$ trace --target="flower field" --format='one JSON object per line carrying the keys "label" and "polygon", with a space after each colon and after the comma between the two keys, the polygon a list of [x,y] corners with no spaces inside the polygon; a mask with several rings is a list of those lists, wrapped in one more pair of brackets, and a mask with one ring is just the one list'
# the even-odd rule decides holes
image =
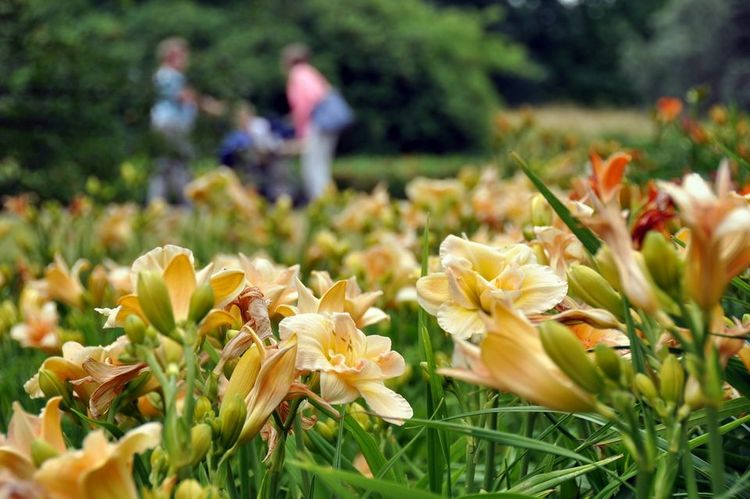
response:
{"label": "flower field", "polygon": [[672,98],[657,105],[648,139],[624,145],[604,137],[592,142],[539,129],[530,114],[512,122],[498,116],[496,128],[497,161],[441,179],[422,177],[404,180],[402,199],[380,184],[370,192],[334,189],[305,208],[294,208],[287,198],[271,204],[240,182],[232,170],[218,167],[198,177],[186,188],[191,207],[105,202],[82,195],[69,204],[36,201],[30,194],[6,198],[0,218],[0,497],[24,498],[455,497],[750,497],[750,400],[750,281],[746,276],[750,260],[750,124],[744,114],[718,106],[702,121]]}

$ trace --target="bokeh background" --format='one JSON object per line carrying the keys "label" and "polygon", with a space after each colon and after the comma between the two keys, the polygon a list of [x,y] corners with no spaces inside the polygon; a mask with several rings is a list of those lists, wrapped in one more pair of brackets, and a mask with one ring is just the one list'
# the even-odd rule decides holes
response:
{"label": "bokeh background", "polygon": [[[534,104],[540,117],[574,126],[576,122],[615,125],[616,133],[647,128],[629,109],[645,114],[658,96],[682,96],[697,85],[705,102],[722,102],[746,108],[750,102],[750,3],[746,0],[349,0],[345,3],[326,0],[185,1],[137,0],[4,0],[0,10],[0,195],[32,190],[43,198],[71,199],[78,192],[109,186],[105,199],[133,197],[133,191],[116,187],[123,175],[143,179],[153,156],[147,116],[153,97],[151,78],[157,64],[153,49],[164,36],[183,35],[192,46],[189,80],[198,88],[227,102],[250,99],[264,116],[283,117],[288,111],[278,53],[288,42],[303,41],[313,48],[313,62],[339,88],[357,111],[358,124],[342,138],[336,176],[345,179],[349,170],[377,176],[385,170],[409,169],[400,158],[409,157],[441,157],[440,165],[462,163],[466,157],[484,157],[498,153],[493,133],[502,112],[512,117],[520,105]],[[230,129],[230,119],[202,119],[195,135],[204,167],[213,164],[219,138]],[[366,158],[379,157],[377,168]]]}

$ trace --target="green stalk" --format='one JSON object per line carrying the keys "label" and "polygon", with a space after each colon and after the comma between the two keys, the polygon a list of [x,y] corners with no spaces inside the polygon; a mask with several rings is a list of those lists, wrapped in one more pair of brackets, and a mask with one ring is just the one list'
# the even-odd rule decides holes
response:
{"label": "green stalk", "polygon": [[265,499],[274,499],[279,497],[279,488],[281,481],[281,474],[284,465],[286,445],[286,434],[282,430],[279,434],[279,439],[274,450],[271,465],[267,472],[264,489],[260,496]]}
{"label": "green stalk", "polygon": [[719,427],[719,415],[716,407],[710,405],[705,408],[707,421],[707,428],[709,436],[709,459],[711,467],[711,473],[712,493],[717,496],[725,491],[726,485],[725,478],[724,453],[721,434]]}
{"label": "green stalk", "polygon": [[688,429],[686,425],[683,425],[681,438],[682,456],[683,479],[684,481],[688,499],[698,499],[698,492],[696,479],[692,459],[692,454],[688,442]]}
{"label": "green stalk", "polygon": [[187,429],[192,428],[194,413],[195,399],[194,392],[196,376],[196,364],[195,353],[191,345],[185,342],[184,346],[184,350],[186,366],[186,391],[184,413]]}
{"label": "green stalk", "polygon": [[[487,448],[487,452],[485,460],[484,490],[489,491],[493,484],[495,472],[495,442],[489,441]],[[488,428],[492,430],[496,430],[498,419],[498,412],[493,412],[490,414]],[[494,398],[491,406],[493,409],[498,407],[499,397],[497,393],[494,393]]]}
{"label": "green stalk", "polygon": [[251,497],[251,490],[249,476],[250,467],[249,458],[249,445],[242,445],[239,449],[239,461],[240,483],[240,491],[241,497]]}

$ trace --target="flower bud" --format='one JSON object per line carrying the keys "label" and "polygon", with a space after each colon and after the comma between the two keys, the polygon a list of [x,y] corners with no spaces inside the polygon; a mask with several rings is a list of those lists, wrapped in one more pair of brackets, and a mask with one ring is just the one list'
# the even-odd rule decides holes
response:
{"label": "flower bud", "polygon": [[546,321],[539,325],[540,338],[544,349],[547,354],[570,379],[583,388],[591,393],[599,393],[604,387],[603,380],[578,339],[570,329],[555,321]]}
{"label": "flower bud", "polygon": [[621,291],[621,284],[616,264],[610,248],[606,245],[602,245],[594,258],[598,272],[612,287],[616,291]]}
{"label": "flower bud", "polygon": [[36,438],[31,443],[31,455],[34,466],[38,468],[47,460],[58,456],[59,452],[50,444],[46,441],[40,438]]}
{"label": "flower bud", "polygon": [[62,396],[67,404],[70,395],[66,385],[54,372],[44,368],[40,368],[38,375],[38,380],[39,386],[42,392],[48,399],[56,396]]}
{"label": "flower bud", "polygon": [[194,479],[187,479],[180,482],[175,491],[175,499],[203,499],[207,497],[207,495],[201,486],[199,482]]}
{"label": "flower bud", "polygon": [[238,395],[236,395],[227,400],[226,397],[222,404],[219,415],[221,432],[221,441],[224,448],[229,448],[233,446],[239,436],[245,422],[247,410],[244,400]]}
{"label": "flower bud", "polygon": [[204,423],[200,423],[191,429],[191,458],[190,462],[191,466],[194,466],[204,458],[210,449],[212,441],[212,431],[210,426]]}
{"label": "flower bud", "polygon": [[624,386],[631,386],[634,382],[634,371],[633,367],[632,362],[622,360],[621,365],[622,372],[621,381]]}
{"label": "flower bud", "polygon": [[102,305],[107,287],[107,272],[101,265],[97,265],[92,271],[88,278],[87,287],[90,294],[92,305],[98,307]]}
{"label": "flower bud", "polygon": [[660,233],[653,231],[647,233],[643,243],[642,253],[649,272],[657,285],[671,296],[675,296],[680,288],[682,269],[682,262],[675,247]]}
{"label": "flower bud", "polygon": [[685,373],[679,360],[674,355],[669,354],[662,363],[660,371],[660,389],[661,397],[667,402],[671,402],[678,405],[684,390],[685,378]]}
{"label": "flower bud", "polygon": [[535,226],[548,226],[552,225],[552,218],[553,220],[552,210],[543,195],[536,193],[531,200],[531,223]]}
{"label": "flower bud", "polygon": [[170,335],[175,330],[175,322],[170,297],[162,276],[152,271],[148,271],[139,273],[137,281],[137,290],[138,300],[142,310],[149,322],[160,332],[166,335]]}
{"label": "flower bud", "polygon": [[636,373],[634,379],[634,383],[637,390],[647,401],[652,401],[657,399],[658,395],[656,388],[652,380],[646,375],[642,373]]}
{"label": "flower bud", "polygon": [[584,265],[574,264],[568,269],[568,280],[569,290],[571,294],[581,299],[588,304],[596,308],[601,308],[607,310],[617,317],[622,317],[623,311],[623,305],[621,297],[612,287],[605,278],[593,269]]}
{"label": "flower bud", "polygon": [[222,402],[222,406],[227,402],[232,400],[234,396],[238,396],[244,400],[255,384],[261,365],[261,354],[257,345],[253,344],[242,356],[233,371],[225,392],[224,399]]}
{"label": "flower bud", "polygon": [[175,407],[171,407],[168,412],[164,422],[163,441],[168,457],[170,468],[174,470],[178,470],[189,463],[191,457],[189,452],[190,438],[190,432],[186,425],[185,420],[177,416]]}
{"label": "flower bud", "polygon": [[125,320],[124,327],[124,331],[131,343],[135,345],[140,344],[144,341],[145,337],[146,325],[137,315],[131,313]]}
{"label": "flower bud", "polygon": [[356,403],[354,403],[350,406],[349,413],[359,424],[365,431],[370,431],[372,424],[371,420],[364,407]]}
{"label": "flower bud", "polygon": [[165,469],[166,469],[168,463],[166,453],[163,447],[157,447],[151,452],[150,462],[150,466],[153,472],[157,473]]}
{"label": "flower bud", "polygon": [[601,343],[595,347],[595,356],[596,362],[601,371],[610,379],[618,383],[620,382],[620,376],[622,372],[620,357],[613,349]]}
{"label": "flower bud", "polygon": [[195,420],[200,421],[213,414],[212,404],[207,396],[202,396],[197,399],[195,406],[194,412],[194,416]]}
{"label": "flower bud", "polygon": [[219,384],[218,377],[214,372],[208,373],[203,392],[210,400],[216,400],[218,396],[218,386]]}
{"label": "flower bud", "polygon": [[190,299],[189,310],[188,316],[189,320],[196,324],[200,322],[212,308],[214,304],[214,294],[213,289],[210,284],[205,283],[195,289]]}

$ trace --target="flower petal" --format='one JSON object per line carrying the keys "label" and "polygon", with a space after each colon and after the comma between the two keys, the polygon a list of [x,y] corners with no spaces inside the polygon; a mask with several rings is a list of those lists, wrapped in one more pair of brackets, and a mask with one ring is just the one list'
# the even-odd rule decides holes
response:
{"label": "flower petal", "polygon": [[416,284],[419,305],[432,315],[437,315],[439,309],[442,304],[450,300],[450,289],[447,275],[444,273],[435,273],[420,278]]}
{"label": "flower petal", "polygon": [[437,319],[438,323],[443,330],[456,337],[462,339],[469,339],[475,335],[483,335],[485,332],[485,326],[481,319],[481,311],[476,309],[466,309],[452,302],[447,302],[440,307],[437,314]]}

